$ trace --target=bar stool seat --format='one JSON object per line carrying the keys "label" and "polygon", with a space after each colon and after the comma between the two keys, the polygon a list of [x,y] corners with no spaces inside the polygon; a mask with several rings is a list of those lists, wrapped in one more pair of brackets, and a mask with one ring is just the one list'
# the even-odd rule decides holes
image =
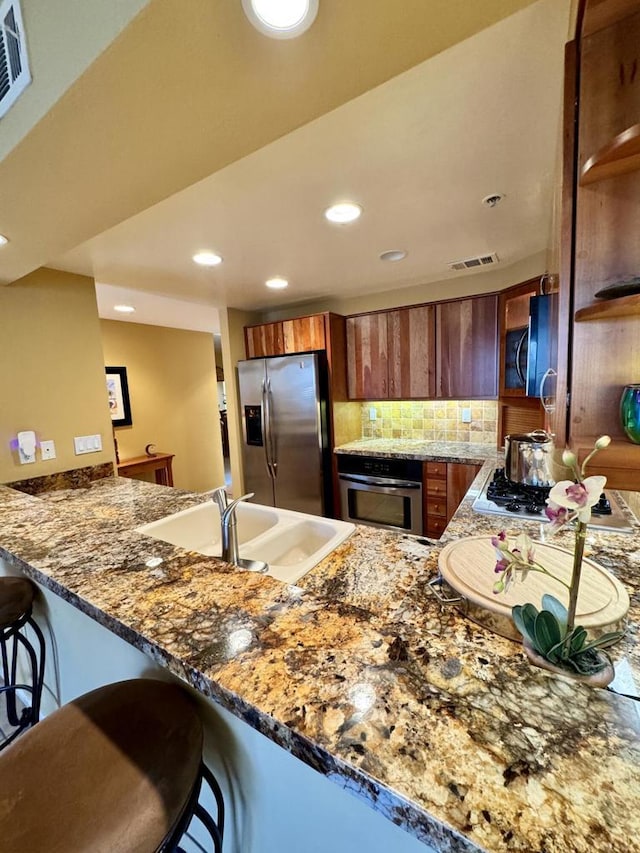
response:
{"label": "bar stool seat", "polygon": [[23,616],[31,613],[34,597],[34,585],[26,579],[17,577],[2,577],[0,581],[0,628],[5,628],[17,621]]}
{"label": "bar stool seat", "polygon": [[[202,775],[203,727],[190,696],[176,685],[149,679],[135,679],[101,687],[62,707],[30,730],[0,755],[0,848],[35,853],[148,853],[175,848],[196,809]],[[223,826],[222,798],[217,783],[213,781],[219,816],[212,835],[216,852],[221,850]]]}
{"label": "bar stool seat", "polygon": [[[5,700],[6,718],[11,728],[0,744],[0,750],[7,746],[27,728],[38,722],[44,678],[45,658],[45,644],[44,637],[37,623],[32,616],[32,611],[36,589],[35,585],[28,579],[19,577],[0,577],[0,639],[1,677],[0,694]],[[23,708],[18,701],[18,692],[21,697],[30,696],[31,705]],[[32,644],[24,629],[28,626],[35,635],[37,645]],[[26,683],[18,683],[18,672],[24,672]],[[27,663],[26,669],[19,666],[21,662]]]}

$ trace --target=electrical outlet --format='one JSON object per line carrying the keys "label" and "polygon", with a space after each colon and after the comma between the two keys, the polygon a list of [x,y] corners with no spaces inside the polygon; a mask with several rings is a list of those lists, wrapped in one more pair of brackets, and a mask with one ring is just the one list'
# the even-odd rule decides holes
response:
{"label": "electrical outlet", "polygon": [[55,445],[53,440],[48,440],[46,441],[41,441],[40,443],[41,457],[43,461],[55,459],[56,457]]}
{"label": "electrical outlet", "polygon": [[469,408],[463,408],[462,411],[462,417],[461,419],[463,423],[470,423],[472,419],[471,416],[471,409]]}
{"label": "electrical outlet", "polygon": [[370,421],[375,421],[377,418],[377,413],[375,407],[370,407],[369,410],[369,417]]}

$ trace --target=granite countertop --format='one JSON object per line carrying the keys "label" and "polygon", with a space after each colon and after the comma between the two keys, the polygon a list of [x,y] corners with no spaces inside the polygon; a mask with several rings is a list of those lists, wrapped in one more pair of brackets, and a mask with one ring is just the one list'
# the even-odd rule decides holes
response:
{"label": "granite countertop", "polygon": [[[257,729],[420,839],[443,851],[524,851],[612,853],[640,851],[640,716],[637,702],[545,674],[527,664],[518,645],[481,629],[451,609],[443,610],[426,584],[436,573],[440,543],[359,526],[353,536],[295,586],[286,586],[268,577],[238,571],[224,563],[135,534],[134,527],[207,499],[201,496],[121,478],[106,478],[84,489],[51,492],[35,498],[0,486],[0,554]],[[638,535],[589,534],[590,555],[620,576],[631,596],[631,623],[626,637],[613,651],[640,683],[637,637],[640,608],[640,552]],[[469,497],[446,530],[448,538],[494,532],[497,520],[473,514]]]}
{"label": "granite countertop", "polygon": [[424,461],[432,461],[462,463],[483,463],[487,460],[495,461],[503,458],[503,452],[491,445],[462,442],[426,441],[415,439],[361,439],[335,447],[335,454],[371,456],[387,458],[391,457]]}

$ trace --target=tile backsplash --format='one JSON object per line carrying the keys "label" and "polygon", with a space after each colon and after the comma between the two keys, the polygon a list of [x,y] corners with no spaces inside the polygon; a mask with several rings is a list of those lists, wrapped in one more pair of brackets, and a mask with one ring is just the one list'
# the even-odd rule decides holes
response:
{"label": "tile backsplash", "polygon": [[[454,441],[496,445],[497,437],[497,401],[451,401],[400,401],[366,402],[361,405],[362,438],[394,438],[445,441]],[[463,423],[463,409],[471,409],[471,423]],[[375,411],[375,419],[370,418]]]}

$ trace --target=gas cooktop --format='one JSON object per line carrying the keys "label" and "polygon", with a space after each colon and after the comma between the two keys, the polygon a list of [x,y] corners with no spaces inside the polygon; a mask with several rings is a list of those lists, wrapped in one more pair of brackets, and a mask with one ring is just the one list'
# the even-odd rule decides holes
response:
{"label": "gas cooktop", "polygon": [[[498,468],[488,477],[480,494],[473,503],[473,509],[479,513],[506,516],[517,516],[526,520],[548,522],[545,512],[546,500],[551,490],[547,487],[537,487],[518,484],[511,481],[506,477],[502,468]],[[590,526],[619,533],[632,533],[633,528],[621,509],[620,503],[613,492],[604,492],[597,505],[593,507]]]}

